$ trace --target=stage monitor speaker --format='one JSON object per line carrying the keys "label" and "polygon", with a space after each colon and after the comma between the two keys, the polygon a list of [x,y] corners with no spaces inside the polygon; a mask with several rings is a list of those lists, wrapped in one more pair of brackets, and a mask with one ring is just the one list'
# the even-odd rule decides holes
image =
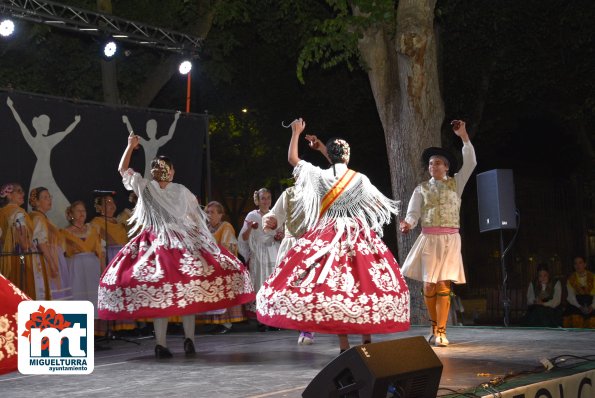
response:
{"label": "stage monitor speaker", "polygon": [[304,398],[436,398],[443,366],[438,358],[424,337],[420,336],[383,342],[366,344],[351,348],[338,356],[317,374],[301,395]]}
{"label": "stage monitor speaker", "polygon": [[517,224],[515,198],[515,193],[512,170],[508,169],[494,169],[477,175],[477,185],[479,220],[479,228],[481,232],[504,229],[517,229]]}

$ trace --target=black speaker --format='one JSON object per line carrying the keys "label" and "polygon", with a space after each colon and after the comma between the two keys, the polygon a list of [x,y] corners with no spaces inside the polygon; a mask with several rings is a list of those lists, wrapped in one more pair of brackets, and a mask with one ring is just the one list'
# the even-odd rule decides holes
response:
{"label": "black speaker", "polygon": [[514,182],[512,169],[494,169],[477,175],[478,211],[479,209],[479,228],[481,232],[504,229],[516,229],[517,225]]}
{"label": "black speaker", "polygon": [[436,398],[443,366],[424,337],[415,337],[376,343],[372,343],[353,347],[341,354],[320,371],[303,392],[302,397],[309,398]]}

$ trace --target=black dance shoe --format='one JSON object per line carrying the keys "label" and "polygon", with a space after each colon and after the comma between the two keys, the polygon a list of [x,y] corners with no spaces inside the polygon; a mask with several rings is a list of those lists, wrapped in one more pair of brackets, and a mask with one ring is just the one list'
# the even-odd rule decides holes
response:
{"label": "black dance shoe", "polygon": [[229,328],[221,324],[218,324],[208,333],[212,335],[225,334],[229,332],[230,332],[231,328]]}
{"label": "black dance shoe", "polygon": [[157,359],[161,359],[170,358],[173,356],[169,349],[160,345],[156,345],[155,348],[155,356]]}
{"label": "black dance shoe", "polygon": [[192,339],[188,338],[187,337],[184,341],[184,351],[186,355],[192,355],[196,353],[195,347],[193,342]]}

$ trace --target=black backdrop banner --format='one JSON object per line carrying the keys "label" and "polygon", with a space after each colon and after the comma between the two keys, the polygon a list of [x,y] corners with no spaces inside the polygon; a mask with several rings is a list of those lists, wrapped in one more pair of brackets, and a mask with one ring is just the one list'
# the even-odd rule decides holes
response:
{"label": "black backdrop banner", "polygon": [[203,151],[207,126],[207,116],[152,109],[122,107],[9,91],[0,91],[0,185],[10,182],[19,182],[26,193],[26,203],[30,189],[39,186],[47,187],[53,197],[53,210],[48,214],[55,223],[63,226],[66,222],[64,212],[67,205],[76,200],[85,201],[89,218],[95,214],[92,206],[93,190],[117,191],[116,200],[118,211],[130,205],[117,168],[131,128],[141,139],[141,147],[132,154],[131,168],[145,175],[146,164],[156,155],[167,155],[173,160],[175,171],[174,181],[186,185],[195,195],[200,195],[203,171]]}

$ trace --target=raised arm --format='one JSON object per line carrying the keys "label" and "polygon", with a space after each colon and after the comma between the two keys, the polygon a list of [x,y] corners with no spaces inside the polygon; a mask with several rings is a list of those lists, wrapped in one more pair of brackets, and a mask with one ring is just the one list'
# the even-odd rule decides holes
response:
{"label": "raised arm", "polygon": [[168,134],[158,139],[158,145],[161,146],[168,142],[173,136],[177,123],[178,120],[181,112],[177,110],[174,116],[174,120],[169,129]]}
{"label": "raised arm", "polygon": [[464,188],[473,171],[477,164],[477,162],[474,149],[466,129],[465,122],[461,120],[453,120],[451,123],[454,133],[459,137],[460,137],[463,143],[462,153],[463,157],[463,164],[460,170],[455,175],[455,179],[457,182],[457,194],[461,196]]}
{"label": "raised arm", "polygon": [[298,151],[299,137],[304,130],[306,125],[305,121],[301,118],[300,118],[293,121],[291,125],[292,129],[292,135],[288,151],[288,160],[291,165],[295,167],[300,160],[301,160],[298,155]]}
{"label": "raised arm", "polygon": [[131,133],[128,138],[128,142],[119,164],[118,169],[119,173],[123,176],[129,166],[130,161],[133,150],[139,145],[139,137]]}
{"label": "raised arm", "polygon": [[306,133],[305,138],[309,143],[310,148],[311,148],[318,151],[326,158],[329,163],[332,163],[329,157],[328,156],[326,145],[325,145],[318,139],[316,135],[307,135]]}
{"label": "raised arm", "polygon": [[123,123],[126,125],[129,135],[133,133],[133,129],[131,125],[127,116],[125,115],[123,115],[122,118]]}
{"label": "raised arm", "polygon": [[15,120],[19,126],[25,139],[28,143],[31,147],[33,143],[29,141],[33,138],[30,131],[27,127],[23,122],[19,115],[14,107],[14,105],[13,100],[9,97],[7,97],[7,105],[10,109],[15,119]]}
{"label": "raised arm", "polygon": [[72,132],[81,119],[81,115],[75,115],[73,123],[70,124],[64,131],[58,132],[57,132],[46,137],[46,138],[50,143],[50,145],[56,145],[69,134]]}

